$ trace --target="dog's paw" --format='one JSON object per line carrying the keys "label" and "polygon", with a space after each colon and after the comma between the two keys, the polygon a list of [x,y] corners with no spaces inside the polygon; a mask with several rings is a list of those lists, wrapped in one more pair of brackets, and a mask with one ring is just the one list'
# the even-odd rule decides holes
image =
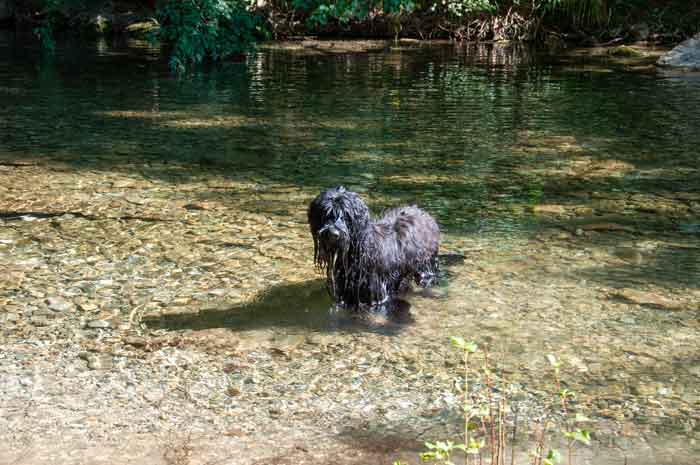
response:
{"label": "dog's paw", "polygon": [[416,274],[415,279],[418,286],[425,288],[432,286],[436,282],[436,277],[435,273],[429,272],[421,272]]}

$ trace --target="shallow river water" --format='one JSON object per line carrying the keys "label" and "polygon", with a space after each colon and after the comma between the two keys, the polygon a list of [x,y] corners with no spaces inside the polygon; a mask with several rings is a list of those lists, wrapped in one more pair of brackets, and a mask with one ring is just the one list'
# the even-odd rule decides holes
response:
{"label": "shallow river water", "polygon": [[[577,394],[570,407],[586,413],[594,444],[574,448],[576,464],[692,464],[700,457],[700,82],[696,75],[665,74],[650,67],[570,52],[542,52],[516,46],[315,42],[264,45],[244,63],[227,63],[178,79],[171,77],[158,49],[138,41],[59,48],[55,57],[44,57],[28,43],[0,37],[0,269],[0,438],[12,448],[0,453],[0,463],[136,463],[206,463],[390,463],[397,458],[416,464],[423,441],[460,437],[461,354],[449,345],[450,335],[477,341],[476,368],[487,350],[498,383],[486,388],[483,373],[473,373],[472,391],[508,397],[507,425],[519,424],[515,449],[527,453],[545,416],[554,445],[562,427],[549,353],[562,363],[562,384]],[[305,209],[319,190],[341,184],[359,193],[374,213],[398,204],[415,203],[435,216],[442,229],[440,284],[408,294],[395,313],[360,315],[333,307],[314,266]]]}

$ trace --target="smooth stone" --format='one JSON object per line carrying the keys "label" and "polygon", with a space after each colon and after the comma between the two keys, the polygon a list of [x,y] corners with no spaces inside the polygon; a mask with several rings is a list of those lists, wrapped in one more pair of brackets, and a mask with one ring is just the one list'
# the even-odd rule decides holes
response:
{"label": "smooth stone", "polygon": [[31,324],[35,326],[40,327],[48,326],[49,322],[47,317],[43,315],[36,315],[31,317],[30,322]]}
{"label": "smooth stone", "polygon": [[559,215],[567,213],[567,208],[563,205],[553,204],[542,204],[533,206],[533,212],[536,214],[543,214],[548,215],[546,214]]}
{"label": "smooth stone", "polygon": [[61,297],[48,297],[46,300],[49,309],[58,312],[65,312],[74,310],[75,307],[72,302],[66,300]]}
{"label": "smooth stone", "polygon": [[146,346],[148,342],[147,342],[146,338],[141,337],[137,336],[129,336],[124,339],[125,343],[134,347],[144,347]]}
{"label": "smooth stone", "polygon": [[95,311],[98,309],[98,306],[92,303],[84,302],[86,303],[80,303],[79,306],[80,310],[88,312]]}
{"label": "smooth stone", "polygon": [[87,326],[91,328],[110,328],[111,326],[111,321],[107,320],[93,320],[89,322],[88,321]]}
{"label": "smooth stone", "polygon": [[653,396],[657,394],[658,386],[655,384],[638,384],[630,388],[631,392],[635,395],[642,396]]}
{"label": "smooth stone", "polygon": [[111,356],[107,355],[91,355],[87,357],[88,368],[92,370],[109,370],[113,368],[114,364]]}
{"label": "smooth stone", "polygon": [[693,69],[700,69],[700,32],[693,37],[683,42],[659,58],[657,63],[660,66]]}
{"label": "smooth stone", "polygon": [[131,35],[140,36],[145,36],[153,31],[157,31],[160,27],[158,23],[153,20],[147,21],[137,22],[130,24],[126,27],[126,32]]}
{"label": "smooth stone", "polygon": [[607,51],[607,54],[611,56],[618,57],[630,58],[643,57],[644,55],[642,52],[632,47],[624,45],[619,45],[621,46],[613,47]]}

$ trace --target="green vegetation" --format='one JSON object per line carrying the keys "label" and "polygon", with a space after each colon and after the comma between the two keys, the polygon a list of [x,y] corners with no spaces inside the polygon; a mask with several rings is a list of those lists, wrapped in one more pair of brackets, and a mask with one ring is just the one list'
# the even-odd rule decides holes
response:
{"label": "green vegetation", "polygon": [[[451,344],[462,351],[463,359],[462,383],[456,386],[463,397],[464,433],[463,442],[458,443],[448,440],[441,440],[425,443],[427,451],[420,455],[421,461],[450,465],[455,465],[455,456],[461,455],[465,464],[479,464],[502,465],[519,463],[516,458],[516,448],[527,447],[527,443],[516,447],[516,436],[518,432],[518,419],[510,405],[510,398],[518,393],[518,388],[512,385],[492,367],[487,351],[482,353],[481,365],[475,368],[472,361],[478,350],[477,343],[458,337],[450,337]],[[536,465],[574,464],[574,448],[577,443],[590,445],[591,436],[589,431],[580,426],[591,421],[582,414],[582,406],[575,405],[576,394],[561,385],[561,363],[549,353],[547,359],[552,369],[554,389],[552,403],[541,407],[541,420],[531,426],[529,431],[524,431],[532,441],[529,452],[529,463]],[[565,457],[559,449],[547,447],[547,440],[553,435],[561,438],[565,448]],[[405,465],[397,461],[394,465]]]}
{"label": "green vegetation", "polygon": [[[458,40],[519,40],[542,41],[553,35],[557,39],[599,42],[646,39],[659,40],[678,40],[700,30],[700,0],[362,0],[159,0],[154,10],[148,10],[143,2],[124,0],[127,4],[139,5],[144,15],[154,16],[161,26],[156,36],[170,46],[172,67],[175,72],[206,61],[216,61],[245,53],[256,40],[271,38],[279,39],[308,34],[347,36],[450,38]],[[70,23],[65,17],[81,15],[94,25],[93,32],[128,32],[127,28],[112,27],[103,16],[95,16],[96,3],[89,0],[39,0],[33,10],[20,12],[19,17],[29,18],[45,50],[53,50],[53,31]]]}
{"label": "green vegetation", "polygon": [[258,17],[249,10],[244,0],[200,0],[196,1],[164,0],[159,5],[157,12],[158,19],[161,25],[160,38],[173,46],[170,62],[171,69],[176,72],[181,72],[189,65],[198,64],[206,60],[215,61],[246,52],[253,42],[255,30],[260,30]]}

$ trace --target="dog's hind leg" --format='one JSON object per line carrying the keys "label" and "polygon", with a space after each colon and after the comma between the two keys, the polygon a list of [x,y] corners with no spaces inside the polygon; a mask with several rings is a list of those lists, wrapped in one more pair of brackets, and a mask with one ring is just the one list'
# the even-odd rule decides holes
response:
{"label": "dog's hind leg", "polygon": [[421,268],[416,271],[414,275],[414,280],[419,287],[425,288],[436,284],[438,276],[438,263],[436,255],[430,261],[428,265]]}
{"label": "dog's hind leg", "polygon": [[430,287],[434,282],[436,277],[435,273],[430,272],[426,271],[416,273],[414,278],[417,285],[423,288]]}

